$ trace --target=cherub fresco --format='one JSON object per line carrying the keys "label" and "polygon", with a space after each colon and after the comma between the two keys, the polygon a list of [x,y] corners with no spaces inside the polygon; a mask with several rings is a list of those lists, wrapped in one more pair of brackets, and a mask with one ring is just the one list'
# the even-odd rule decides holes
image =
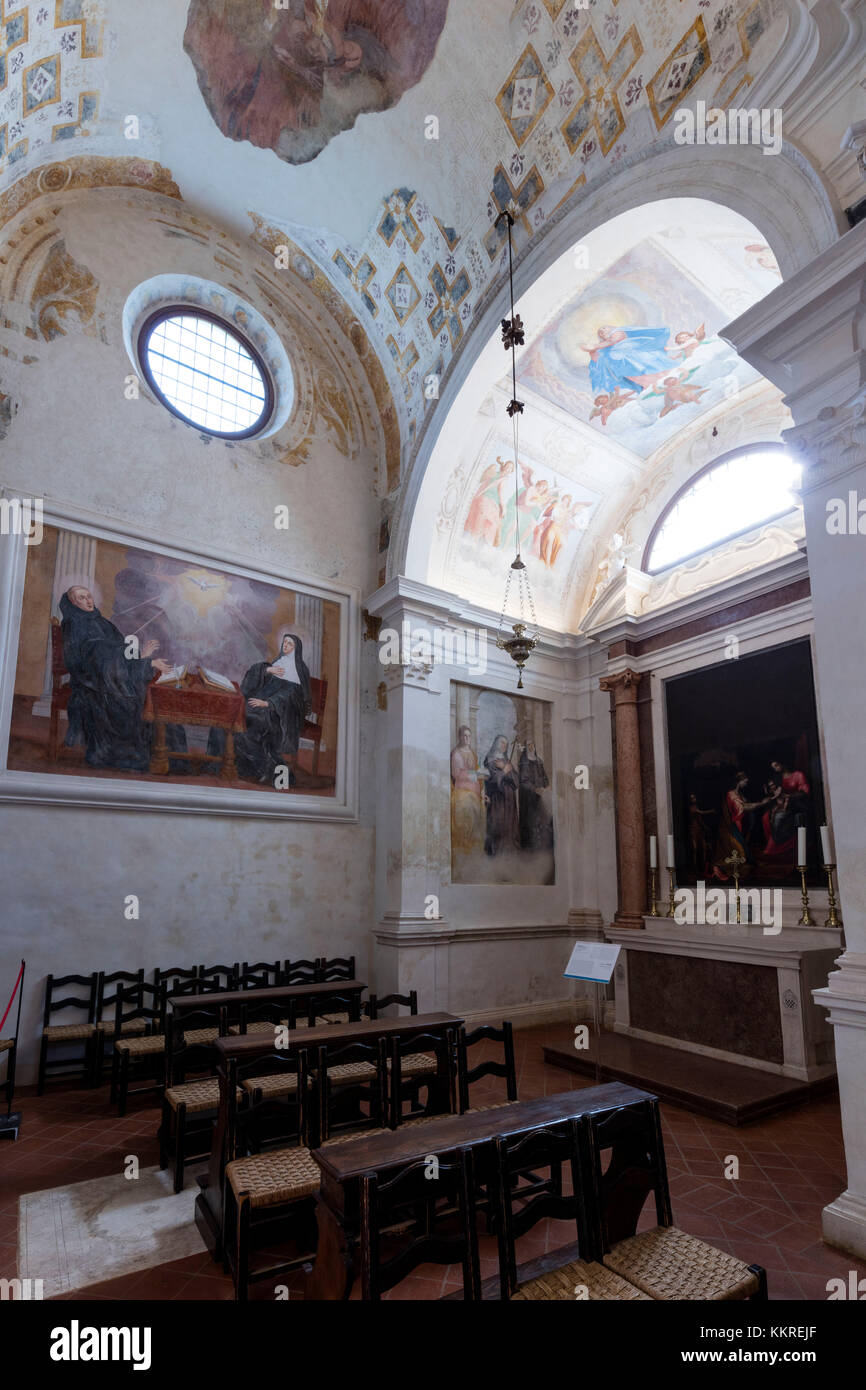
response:
{"label": "cherub fresco", "polygon": [[215,122],[226,137],[268,148],[290,163],[299,164],[313,160],[337,133],[352,128],[359,113],[388,110],[424,75],[432,60],[446,19],[449,0],[306,0],[287,0],[278,6],[271,0],[190,0],[184,46],[195,67],[200,88]]}
{"label": "cherub fresco", "polygon": [[599,326],[597,333],[597,343],[582,346],[589,356],[589,375],[594,394],[594,407],[589,416],[590,420],[598,418],[605,427],[612,414],[640,396],[645,400],[657,394],[665,398],[658,418],[665,416],[681,405],[698,401],[707,389],[685,383],[695,370],[671,372],[673,367],[689,360],[694,352],[706,342],[706,325],[702,323],[694,330],[682,330],[672,336],[669,328]]}

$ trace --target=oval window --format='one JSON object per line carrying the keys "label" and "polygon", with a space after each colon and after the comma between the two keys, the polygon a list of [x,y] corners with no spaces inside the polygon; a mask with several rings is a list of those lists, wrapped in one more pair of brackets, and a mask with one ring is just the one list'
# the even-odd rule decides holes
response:
{"label": "oval window", "polygon": [[253,436],[267,424],[273,407],[274,394],[268,371],[254,347],[229,325],[218,318],[186,305],[162,309],[145,322],[139,338],[139,360],[149,385],[164,405],[175,415],[204,432],[218,437],[238,439]]}

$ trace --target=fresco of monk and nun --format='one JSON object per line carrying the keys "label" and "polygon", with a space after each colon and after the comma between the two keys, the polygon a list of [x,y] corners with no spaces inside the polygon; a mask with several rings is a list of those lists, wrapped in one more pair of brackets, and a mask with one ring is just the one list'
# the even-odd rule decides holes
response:
{"label": "fresco of monk and nun", "polygon": [[552,795],[550,704],[454,682],[451,689],[453,744],[450,757],[451,793],[451,847],[452,883],[472,884],[550,885],[555,879]]}

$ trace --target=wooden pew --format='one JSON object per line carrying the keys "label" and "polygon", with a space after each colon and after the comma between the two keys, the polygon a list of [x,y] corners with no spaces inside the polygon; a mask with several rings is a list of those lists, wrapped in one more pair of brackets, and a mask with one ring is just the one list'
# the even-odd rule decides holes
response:
{"label": "wooden pew", "polygon": [[475,1181],[490,1181],[493,1175],[493,1142],[496,1137],[515,1137],[571,1119],[609,1114],[630,1109],[639,1110],[656,1099],[646,1092],[619,1082],[511,1104],[488,1111],[451,1115],[418,1126],[406,1125],[383,1135],[361,1136],[349,1145],[313,1151],[313,1156],[323,1172],[317,1210],[319,1236],[315,1266],[305,1288],[305,1300],[348,1299],[356,1275],[357,1249],[361,1215],[361,1179],[364,1174],[388,1172],[432,1155],[440,1156],[471,1148],[475,1153]]}
{"label": "wooden pew", "polygon": [[[225,1143],[228,1114],[227,1059],[232,1056],[243,1062],[274,1053],[275,1040],[266,1034],[257,1034],[218,1038],[214,1044],[220,1091],[220,1103],[208,1175],[199,1177],[201,1189],[196,1201],[196,1224],[214,1259],[221,1258],[222,1197],[226,1161]],[[351,1041],[397,1036],[408,1038],[427,1033],[445,1033],[462,1025],[463,1018],[445,1013],[430,1014],[378,1020],[362,1020],[345,1024],[300,1028],[289,1031],[281,1052],[290,1052],[306,1048],[312,1058],[321,1044],[335,1047]],[[450,1077],[438,1077],[433,1084],[436,1093],[434,1103],[447,1111],[449,1101]],[[294,986],[289,989],[310,988],[314,993],[330,987],[318,984],[313,987]],[[345,991],[346,981],[338,981],[333,984],[334,991]],[[250,992],[241,992],[244,1002],[250,1002]],[[255,991],[256,998],[262,997],[271,991]]]}

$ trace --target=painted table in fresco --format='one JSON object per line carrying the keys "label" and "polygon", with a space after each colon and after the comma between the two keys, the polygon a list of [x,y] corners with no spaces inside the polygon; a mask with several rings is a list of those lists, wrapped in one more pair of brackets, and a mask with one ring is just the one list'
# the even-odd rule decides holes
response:
{"label": "painted table in fresco", "polygon": [[237,777],[234,749],[234,735],[246,730],[245,699],[236,683],[234,693],[215,690],[198,679],[187,677],[181,684],[161,686],[152,683],[148,690],[141,718],[154,724],[154,737],[149,771],[154,774],[165,775],[169,773],[169,752],[166,739],[166,725],[174,724],[213,727],[224,731],[227,736],[223,757],[207,753],[170,751],[171,759],[221,763],[220,774],[225,781],[234,781]]}

